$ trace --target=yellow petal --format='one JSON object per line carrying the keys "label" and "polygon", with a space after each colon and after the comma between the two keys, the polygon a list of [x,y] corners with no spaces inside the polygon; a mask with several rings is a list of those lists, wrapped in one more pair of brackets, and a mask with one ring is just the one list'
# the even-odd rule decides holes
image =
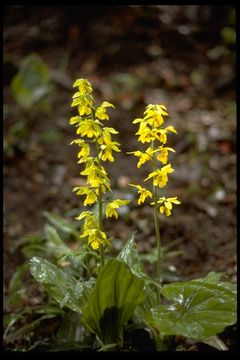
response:
{"label": "yellow petal", "polygon": [[160,213],[163,214],[164,214],[165,210],[165,207],[164,206],[160,206]]}
{"label": "yellow petal", "polygon": [[170,202],[166,201],[165,200],[164,204],[167,209],[171,210],[172,208],[172,204]]}

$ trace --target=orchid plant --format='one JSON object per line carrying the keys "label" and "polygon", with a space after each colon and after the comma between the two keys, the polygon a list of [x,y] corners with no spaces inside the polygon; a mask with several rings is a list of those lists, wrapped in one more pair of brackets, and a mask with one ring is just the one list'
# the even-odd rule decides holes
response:
{"label": "orchid plant", "polygon": [[[236,322],[236,286],[223,278],[222,274],[211,272],[204,278],[172,283],[163,285],[161,280],[162,252],[159,222],[159,216],[170,216],[174,205],[181,204],[176,196],[172,197],[159,196],[158,191],[167,185],[168,175],[174,171],[168,160],[169,152],[176,152],[173,148],[166,146],[169,134],[177,132],[172,125],[164,127],[165,118],[168,114],[165,105],[151,104],[147,106],[143,117],[135,119],[132,123],[140,125],[137,133],[139,142],[149,144],[145,151],[136,150],[129,153],[138,158],[137,168],[151,161],[152,170],[144,180],[145,184],[152,183],[151,189],[139,184],[128,184],[137,190],[139,206],[149,198],[153,209],[157,249],[156,278],[151,276],[144,271],[133,236],[126,243],[116,257],[110,254],[111,242],[104,228],[104,218],[118,218],[118,208],[129,203],[127,199],[117,199],[109,201],[105,195],[111,190],[111,183],[104,162],[114,162],[114,152],[120,152],[120,143],[112,139],[118,132],[112,127],[104,126],[109,120],[108,109],[115,106],[107,101],[103,101],[100,105],[96,105],[91,84],[87,79],[77,79],[72,86],[78,90],[73,96],[72,107],[77,107],[79,113],[70,119],[70,124],[75,126],[78,137],[70,143],[79,145],[78,163],[85,168],[79,173],[86,178],[85,186],[76,186],[73,190],[77,195],[84,196],[83,206],[88,208],[75,218],[84,222],[79,237],[79,247],[75,253],[68,248],[67,253],[77,257],[82,267],[88,269],[88,273],[82,272],[78,278],[60,266],[36,256],[31,259],[31,272],[34,278],[43,285],[51,296],[56,300],[60,307],[64,307],[80,314],[80,322],[87,330],[96,335],[98,350],[126,350],[124,339],[124,331],[130,320],[138,327],[148,329],[156,345],[156,351],[169,349],[171,345],[170,339],[177,335],[189,337],[208,344],[220,350],[226,350],[226,346],[217,335],[226,327]],[[90,270],[89,254],[97,258],[97,266],[94,272]]]}

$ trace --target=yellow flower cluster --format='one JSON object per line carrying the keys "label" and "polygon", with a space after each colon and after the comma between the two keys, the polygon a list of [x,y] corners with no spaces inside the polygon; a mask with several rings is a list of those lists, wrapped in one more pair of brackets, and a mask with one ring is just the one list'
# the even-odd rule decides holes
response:
{"label": "yellow flower cluster", "polygon": [[[78,91],[73,96],[72,107],[77,106],[79,115],[74,116],[70,119],[69,123],[76,126],[76,132],[79,137],[71,142],[71,144],[77,144],[80,149],[78,153],[78,163],[84,164],[85,169],[79,173],[86,177],[86,186],[74,187],[73,190],[78,195],[85,195],[84,206],[92,205],[98,202],[99,212],[99,217],[90,211],[84,211],[75,219],[80,220],[84,219],[83,232],[80,237],[87,238],[87,242],[95,251],[101,246],[110,245],[106,235],[102,229],[102,196],[107,190],[111,191],[110,181],[106,170],[101,163],[107,161],[114,162],[113,152],[120,152],[119,148],[120,144],[116,141],[112,141],[112,134],[118,133],[113,127],[105,127],[102,122],[110,119],[106,109],[110,107],[114,108],[114,105],[106,101],[99,106],[94,106],[95,101],[92,95],[93,90],[89,81],[85,79],[78,79],[74,82],[73,87],[77,87]],[[118,217],[117,209],[122,206],[127,204],[130,200],[124,200],[116,199],[107,204],[105,212],[105,217]]]}
{"label": "yellow flower cluster", "polygon": [[[168,175],[174,171],[170,163],[168,165],[168,156],[170,151],[175,153],[175,149],[163,145],[167,144],[167,137],[169,132],[177,133],[173,126],[163,127],[164,123],[164,116],[168,116],[167,110],[164,105],[155,105],[151,104],[146,107],[143,118],[138,118],[133,121],[133,125],[139,123],[139,128],[136,134],[138,136],[138,141],[142,143],[152,143],[145,151],[135,151],[127,153],[132,154],[138,158],[137,168],[139,168],[147,162],[151,161],[152,163],[153,170],[144,181],[152,180],[154,194],[149,190],[139,185],[128,184],[138,189],[139,198],[138,200],[138,204],[144,203],[147,197],[153,198],[157,187],[162,188],[168,183]],[[161,214],[165,214],[167,216],[171,215],[172,204],[180,204],[176,197],[170,198],[161,197],[160,199],[154,199],[153,205],[156,201],[159,206],[160,204],[159,210]],[[160,168],[157,168],[157,161],[164,165]]]}

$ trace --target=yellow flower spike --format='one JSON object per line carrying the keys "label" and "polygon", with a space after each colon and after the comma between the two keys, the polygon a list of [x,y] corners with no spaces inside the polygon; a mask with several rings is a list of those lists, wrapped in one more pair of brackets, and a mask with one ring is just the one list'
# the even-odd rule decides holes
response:
{"label": "yellow flower spike", "polygon": [[123,200],[117,199],[107,204],[105,212],[106,218],[111,217],[113,217],[118,218],[118,214],[116,210],[118,208],[128,204],[131,201],[129,200]]}
{"label": "yellow flower spike", "polygon": [[[103,196],[107,191],[111,191],[110,181],[107,173],[102,163],[107,160],[113,162],[114,160],[113,152],[120,152],[119,143],[112,140],[112,136],[118,133],[113,127],[103,127],[103,120],[110,120],[106,110],[110,107],[114,108],[114,105],[107,101],[103,101],[99,106],[95,106],[95,101],[92,95],[93,90],[89,81],[85,79],[77,79],[72,86],[78,88],[72,97],[72,107],[78,106],[78,116],[73,116],[69,121],[70,125],[75,125],[77,134],[80,138],[72,141],[71,144],[76,144],[81,148],[78,152],[78,162],[85,165],[84,169],[79,173],[83,176],[86,176],[86,185],[72,189],[79,195],[86,195],[82,205],[87,206],[98,202],[98,215],[94,215],[92,211],[85,211],[77,217],[77,220],[84,219],[83,231],[81,237],[87,237],[87,243],[95,250],[100,249],[100,253],[101,265],[104,265],[104,245],[110,245],[106,235],[103,230]],[[116,212],[110,210],[111,204],[108,208],[108,215],[116,216],[117,208],[125,204],[125,200],[121,204],[121,200],[117,199],[117,202],[112,202],[112,207]]]}
{"label": "yellow flower spike", "polygon": [[148,197],[152,198],[152,193],[150,191],[143,187],[139,185],[131,184],[128,185],[134,187],[137,189],[138,189],[138,194],[140,195],[138,201],[139,206],[140,204],[145,202],[146,198]]}
{"label": "yellow flower spike", "polygon": [[[152,179],[153,185],[153,193],[139,185],[128,184],[138,189],[139,198],[138,200],[138,204],[143,203],[148,196],[153,198],[154,212],[154,223],[156,236],[157,250],[156,279],[158,279],[159,284],[161,284],[161,268],[162,256],[161,237],[159,229],[158,209],[162,215],[163,214],[170,217],[173,204],[181,204],[176,198],[167,198],[163,197],[158,200],[158,188],[162,188],[168,183],[168,174],[172,173],[174,170],[168,160],[169,151],[175,152],[175,150],[169,147],[163,145],[167,143],[168,138],[167,136],[169,132],[177,133],[172,124],[164,128],[165,116],[168,116],[166,105],[149,104],[144,111],[144,117],[134,119],[133,124],[139,124],[139,128],[135,135],[138,135],[138,141],[144,143],[151,143],[146,151],[135,151],[130,153],[139,158],[137,165],[139,167],[150,159],[152,163],[152,170],[144,180],[145,181]],[[161,305],[161,292],[159,288],[157,291],[157,304]],[[157,160],[161,162],[164,166],[160,168],[156,167],[158,166]],[[161,144],[157,144],[159,141]]]}

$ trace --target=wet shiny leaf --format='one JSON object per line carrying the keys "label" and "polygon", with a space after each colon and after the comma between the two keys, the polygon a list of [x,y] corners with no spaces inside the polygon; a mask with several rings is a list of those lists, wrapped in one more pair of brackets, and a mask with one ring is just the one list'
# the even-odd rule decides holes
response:
{"label": "wet shiny leaf", "polygon": [[148,315],[148,321],[154,326],[159,329],[163,335],[181,335],[199,340],[203,340],[222,332],[226,326],[230,326],[236,322],[236,287],[232,284],[228,282],[221,282],[219,274],[211,273],[205,278],[184,282],[172,283],[163,287],[162,292],[165,297],[173,303],[169,305],[162,305],[154,307]]}
{"label": "wet shiny leaf", "polygon": [[100,271],[94,289],[88,299],[88,304],[83,310],[83,321],[89,330],[97,334],[104,344],[111,344],[117,342],[122,331],[122,328],[133,314],[135,308],[144,300],[145,296],[143,290],[144,282],[133,274],[126,265],[125,263],[116,259],[110,259],[103,267]]}
{"label": "wet shiny leaf", "polygon": [[148,281],[152,281],[151,280],[143,271],[140,262],[139,256],[134,237],[134,234],[126,243],[125,245],[119,254],[117,258],[120,260],[124,261],[129,267],[134,274],[139,277]]}
{"label": "wet shiny leaf", "polygon": [[79,281],[74,277],[50,262],[42,258],[38,257],[33,257],[30,261],[31,268],[31,272],[33,276],[39,283],[43,284],[46,289],[51,296],[59,303],[60,307],[66,306],[72,310],[80,313],[82,312],[82,308],[88,300],[88,296],[90,292],[93,285],[93,280],[85,281]]}

